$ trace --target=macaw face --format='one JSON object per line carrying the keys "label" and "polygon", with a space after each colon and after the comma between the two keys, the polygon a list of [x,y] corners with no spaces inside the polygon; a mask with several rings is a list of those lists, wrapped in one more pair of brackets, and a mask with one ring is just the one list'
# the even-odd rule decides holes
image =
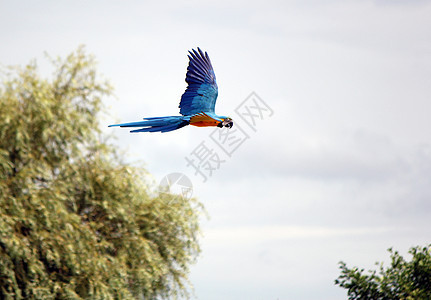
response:
{"label": "macaw face", "polygon": [[229,129],[232,128],[233,124],[233,120],[230,118],[228,117],[224,119],[223,122],[218,125],[218,127],[228,127]]}

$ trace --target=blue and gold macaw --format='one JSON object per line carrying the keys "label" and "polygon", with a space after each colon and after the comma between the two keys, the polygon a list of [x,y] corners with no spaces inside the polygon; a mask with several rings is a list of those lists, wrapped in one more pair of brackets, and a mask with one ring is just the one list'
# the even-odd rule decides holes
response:
{"label": "blue and gold macaw", "polygon": [[189,63],[185,79],[188,85],[181,99],[179,106],[181,116],[171,116],[146,118],[142,121],[110,125],[109,127],[113,126],[128,127],[139,127],[139,129],[132,130],[131,132],[167,132],[179,129],[185,126],[190,125],[201,127],[216,126],[221,128],[226,127],[233,127],[233,121],[230,117],[215,115],[215,105],[218,94],[218,88],[216,82],[215,74],[209,57],[207,53],[203,53],[199,47],[198,50],[189,51]]}

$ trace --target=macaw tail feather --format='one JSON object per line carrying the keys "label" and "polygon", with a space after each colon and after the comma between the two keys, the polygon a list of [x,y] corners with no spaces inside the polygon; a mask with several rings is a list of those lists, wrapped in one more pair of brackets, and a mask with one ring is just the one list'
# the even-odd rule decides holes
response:
{"label": "macaw tail feather", "polygon": [[166,117],[162,117],[144,118],[144,121],[140,121],[136,122],[109,125],[109,127],[117,126],[122,127],[144,127],[142,128],[129,131],[133,133],[136,132],[167,132],[175,130],[183,127],[189,125],[189,118],[182,116],[170,116]]}

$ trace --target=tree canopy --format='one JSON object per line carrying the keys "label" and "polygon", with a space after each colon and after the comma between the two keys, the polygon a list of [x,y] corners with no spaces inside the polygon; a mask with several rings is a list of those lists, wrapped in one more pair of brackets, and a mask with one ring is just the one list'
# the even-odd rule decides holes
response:
{"label": "tree canopy", "polygon": [[391,256],[391,262],[390,266],[386,268],[381,263],[379,273],[375,270],[365,273],[364,269],[352,268],[348,268],[344,262],[340,263],[341,274],[335,282],[335,284],[343,288],[347,289],[349,299],[373,300],[414,299],[431,299],[431,244],[427,247],[412,247],[409,252],[412,256],[411,261],[407,261],[396,251],[389,249]]}
{"label": "tree canopy", "polygon": [[102,80],[96,71],[94,59],[81,47],[64,59],[50,59],[55,69],[51,79],[41,76],[35,61],[24,67],[13,67],[3,70],[0,94],[0,299],[92,299],[169,298],[187,295],[189,267],[200,251],[197,239],[199,228],[199,217],[202,207],[199,202],[165,194],[152,196],[144,179],[146,171],[142,168],[124,163],[113,146],[106,142],[99,128],[99,117],[103,108],[102,99],[111,94],[111,86]]}

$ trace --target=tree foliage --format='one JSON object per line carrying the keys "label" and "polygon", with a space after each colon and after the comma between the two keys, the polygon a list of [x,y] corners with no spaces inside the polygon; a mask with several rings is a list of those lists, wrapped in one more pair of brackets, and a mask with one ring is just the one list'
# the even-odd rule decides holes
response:
{"label": "tree foliage", "polygon": [[378,274],[376,270],[370,271],[366,274],[363,269],[353,268],[348,268],[344,262],[340,263],[341,274],[337,280],[335,280],[335,284],[347,289],[349,299],[375,299],[379,300],[388,299],[431,299],[431,244],[427,247],[412,247],[409,252],[412,256],[411,261],[407,261],[396,251],[389,249],[391,256],[391,263],[388,268],[384,268],[383,264],[380,264],[380,269]]}
{"label": "tree foliage", "polygon": [[124,163],[119,159],[115,148],[101,140],[101,133],[98,126],[103,97],[110,95],[111,89],[107,83],[100,80],[95,69],[94,59],[80,48],[65,59],[52,59],[55,69],[52,80],[40,77],[36,63],[31,63],[24,68],[14,67],[4,72],[0,92],[0,299],[116,299],[173,297],[187,294],[189,264],[193,262],[200,250],[197,242],[198,222],[201,205],[196,201],[168,195],[151,196],[144,180],[145,170]]}

